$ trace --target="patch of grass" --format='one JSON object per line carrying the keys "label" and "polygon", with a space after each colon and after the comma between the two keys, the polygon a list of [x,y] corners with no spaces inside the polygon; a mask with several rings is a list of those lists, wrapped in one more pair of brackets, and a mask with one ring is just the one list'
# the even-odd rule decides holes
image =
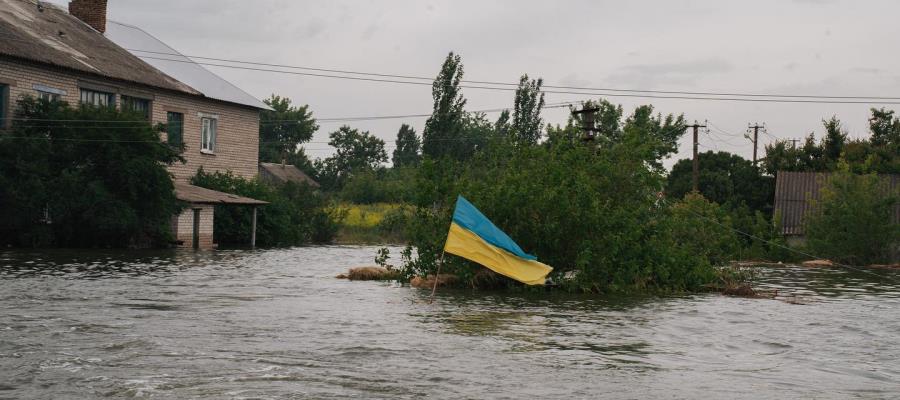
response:
{"label": "patch of grass", "polygon": [[340,225],[337,236],[336,242],[344,244],[396,244],[404,242],[403,228],[404,218],[408,213],[404,205],[396,203],[380,203],[368,205],[343,203],[337,207],[345,216]]}

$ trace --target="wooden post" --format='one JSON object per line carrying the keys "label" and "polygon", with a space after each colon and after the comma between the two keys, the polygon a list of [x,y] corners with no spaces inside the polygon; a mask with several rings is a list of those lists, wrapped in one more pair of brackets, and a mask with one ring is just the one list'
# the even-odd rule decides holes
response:
{"label": "wooden post", "polygon": [[438,269],[434,279],[435,279],[432,292],[430,302],[428,303],[433,303],[434,300],[440,274],[441,268],[444,262],[444,257],[445,253],[443,250],[442,253],[439,263]]}
{"label": "wooden post", "polygon": [[252,249],[255,249],[256,241],[257,214],[257,206],[253,206],[252,209],[251,233],[251,238],[250,245]]}

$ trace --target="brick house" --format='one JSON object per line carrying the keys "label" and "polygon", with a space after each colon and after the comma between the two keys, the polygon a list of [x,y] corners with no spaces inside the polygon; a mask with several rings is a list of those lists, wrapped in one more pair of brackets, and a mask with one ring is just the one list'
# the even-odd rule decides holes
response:
{"label": "brick house", "polygon": [[[182,214],[173,218],[173,232],[183,247],[213,248],[213,210],[216,205],[260,206],[265,202],[192,186],[187,183],[200,167],[209,172],[226,170],[246,178],[254,178],[258,172],[259,111],[270,108],[262,102],[188,59],[139,28],[106,20],[107,0],[72,0],[68,11],[36,0],[0,0],[0,128],[10,127],[16,100],[28,96],[78,103],[125,108],[144,112],[151,123],[166,123],[168,128],[161,139],[172,144],[183,144],[185,163],[169,167],[175,181],[177,197],[190,205]],[[159,60],[143,60],[140,56],[147,51],[163,54]]]}

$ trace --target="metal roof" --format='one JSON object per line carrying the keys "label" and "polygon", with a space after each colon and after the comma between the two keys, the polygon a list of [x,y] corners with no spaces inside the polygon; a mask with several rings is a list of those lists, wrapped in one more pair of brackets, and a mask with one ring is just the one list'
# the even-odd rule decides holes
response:
{"label": "metal roof", "polygon": [[[105,35],[109,39],[136,56],[148,56],[154,58],[145,58],[141,59],[154,67],[197,90],[207,97],[219,100],[267,110],[272,110],[266,104],[200,65],[194,62],[147,32],[137,27],[109,20]],[[149,51],[154,53],[139,52],[139,50]],[[175,61],[160,60],[160,58],[167,59]]]}
{"label": "metal roof", "polygon": [[183,183],[175,182],[175,189],[176,198],[182,201],[201,204],[217,204],[240,205],[263,205],[268,204],[268,202],[217,191]]}
{"label": "metal roof", "polygon": [[111,78],[200,96],[200,92],[164,73],[138,58],[106,38],[100,33],[59,7],[43,2],[39,8],[35,0],[0,0],[0,55],[62,67],[103,77]]}
{"label": "metal roof", "polygon": [[[782,233],[786,235],[803,235],[805,218],[811,210],[811,200],[820,200],[822,188],[826,187],[832,177],[832,173],[802,172],[795,172],[779,171],[777,174],[775,194],[775,212],[781,214]],[[881,181],[893,191],[896,191],[900,185],[900,175],[880,175]],[[895,223],[900,223],[900,204],[895,208],[893,218]]]}
{"label": "metal roof", "polygon": [[275,180],[279,183],[291,182],[308,184],[313,187],[319,187],[320,185],[306,174],[293,165],[289,164],[285,165],[278,163],[267,163],[261,162],[259,170],[261,178]]}

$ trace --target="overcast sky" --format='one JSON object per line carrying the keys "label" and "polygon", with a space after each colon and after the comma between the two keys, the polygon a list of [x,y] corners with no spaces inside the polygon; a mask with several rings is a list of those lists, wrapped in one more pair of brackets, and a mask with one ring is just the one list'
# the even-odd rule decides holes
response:
{"label": "overcast sky", "polygon": [[[109,18],[141,27],[184,54],[305,66],[433,77],[450,50],[462,55],[467,79],[515,82],[522,73],[544,78],[546,84],[633,89],[900,97],[899,1],[784,0],[756,1],[489,1],[454,1],[110,0]],[[608,98],[629,110],[640,104],[652,104],[663,113],[684,113],[689,120],[710,121],[712,130],[701,138],[702,149],[728,150],[750,158],[753,146],[742,136],[750,122],[766,123],[770,136],[761,136],[761,145],[779,138],[800,138],[813,131],[821,135],[821,119],[837,114],[854,137],[866,136],[867,105],[748,103],[624,98]],[[207,67],[260,99],[275,93],[309,105],[317,118],[430,113],[432,106],[430,87],[295,76]],[[511,92],[464,89],[470,110],[510,107],[514,98]],[[425,117],[350,124],[387,140],[389,153],[400,123],[409,123],[421,131]],[[312,156],[328,156],[327,135],[340,124],[325,122],[309,147]],[[556,108],[544,112],[545,122],[565,123],[568,111]],[[584,95],[548,94],[547,103],[584,99]],[[689,134],[682,141],[679,158],[690,156]]]}

